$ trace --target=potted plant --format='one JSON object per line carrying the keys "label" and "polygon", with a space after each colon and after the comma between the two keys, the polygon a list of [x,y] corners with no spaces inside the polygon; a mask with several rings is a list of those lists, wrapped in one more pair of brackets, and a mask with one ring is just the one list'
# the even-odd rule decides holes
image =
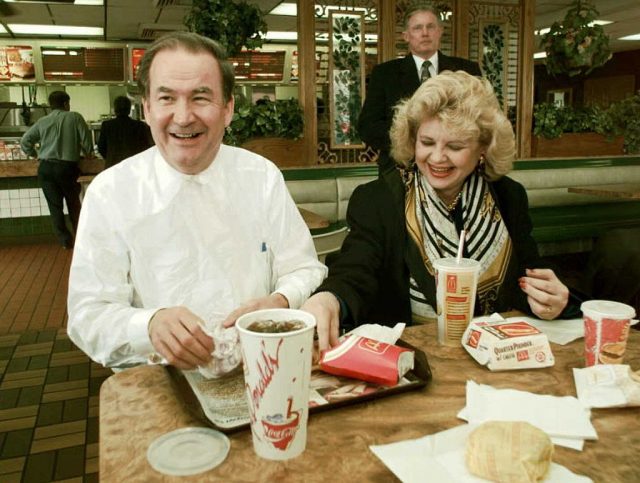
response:
{"label": "potted plant", "polygon": [[193,0],[191,9],[185,19],[185,25],[192,31],[215,40],[225,47],[229,56],[233,56],[239,53],[243,46],[250,50],[262,46],[264,35],[267,31],[267,26],[262,13],[260,9],[243,1],[239,2],[228,0]]}
{"label": "potted plant", "polygon": [[303,131],[303,112],[296,99],[270,101],[268,98],[260,99],[256,104],[252,104],[242,96],[236,96],[233,118],[225,133],[224,142],[231,145],[240,146],[260,154],[273,161],[280,166],[291,166],[304,164],[302,157],[304,146],[301,139]]}
{"label": "potted plant", "polygon": [[623,128],[624,124],[613,119],[610,109],[603,109],[597,106],[582,107],[560,106],[550,103],[543,103],[534,105],[533,152],[534,157],[588,156],[599,155],[615,155],[624,153],[623,145],[626,132]]}
{"label": "potted plant", "polygon": [[612,56],[609,46],[609,39],[601,25],[593,24],[599,14],[589,0],[575,0],[571,5],[562,23],[554,22],[551,27],[549,32],[542,37],[541,44],[547,54],[546,61],[546,68],[551,75],[566,74],[573,76],[590,73],[594,69],[605,64]]}

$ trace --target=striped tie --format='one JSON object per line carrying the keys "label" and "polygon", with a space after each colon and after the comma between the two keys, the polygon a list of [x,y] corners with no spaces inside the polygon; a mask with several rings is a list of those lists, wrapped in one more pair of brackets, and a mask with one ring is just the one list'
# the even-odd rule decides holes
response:
{"label": "striped tie", "polygon": [[431,77],[429,70],[430,65],[431,67],[431,61],[427,60],[423,62],[423,63],[420,70],[420,77],[422,83]]}

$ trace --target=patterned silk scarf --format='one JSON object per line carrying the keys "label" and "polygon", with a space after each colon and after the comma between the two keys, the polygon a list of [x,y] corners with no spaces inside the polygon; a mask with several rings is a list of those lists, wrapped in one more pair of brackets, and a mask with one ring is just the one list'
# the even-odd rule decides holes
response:
{"label": "patterned silk scarf", "polygon": [[[465,181],[460,199],[455,210],[462,209],[463,226],[466,232],[465,250],[466,256],[479,261],[481,265],[477,293],[482,314],[493,313],[498,291],[503,282],[512,252],[512,243],[501,215],[490,191],[488,182],[481,176],[474,172]],[[406,188],[405,209],[407,230],[419,248],[425,266],[430,274],[434,275],[432,261],[440,258],[456,256],[459,238],[453,219],[446,206],[418,170],[403,173]]]}

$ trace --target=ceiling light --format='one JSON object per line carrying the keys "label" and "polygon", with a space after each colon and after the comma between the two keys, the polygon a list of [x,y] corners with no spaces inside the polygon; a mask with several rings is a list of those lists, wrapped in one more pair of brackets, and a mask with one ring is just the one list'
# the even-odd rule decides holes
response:
{"label": "ceiling light", "polygon": [[[268,13],[269,15],[292,16],[297,16],[297,3],[289,3],[285,2],[278,5]],[[337,5],[315,5],[316,11],[322,10],[324,13],[323,18],[328,18],[328,10],[331,9],[337,10],[341,7]],[[363,7],[357,7],[347,10],[342,10],[343,13],[361,12],[365,12],[368,10]]]}
{"label": "ceiling light", "polygon": [[264,36],[265,40],[272,40],[270,41],[277,40],[297,40],[297,32],[279,31],[268,31]]}
{"label": "ceiling light", "polygon": [[547,55],[546,52],[542,51],[543,52],[538,52],[534,53],[533,58],[535,59],[539,59],[546,58]]}
{"label": "ceiling light", "polygon": [[7,33],[6,29],[4,27],[1,23],[0,25],[0,33]]}
{"label": "ceiling light", "polygon": [[49,25],[19,24],[8,24],[9,29],[15,34],[38,35],[53,35],[76,36],[103,36],[104,31],[102,27],[87,27],[71,26]]}
{"label": "ceiling light", "polygon": [[297,3],[281,3],[269,12],[270,15],[293,16],[297,16]]}
{"label": "ceiling light", "polygon": [[622,37],[621,37],[617,40],[640,40],[640,33],[636,34],[634,34]]}

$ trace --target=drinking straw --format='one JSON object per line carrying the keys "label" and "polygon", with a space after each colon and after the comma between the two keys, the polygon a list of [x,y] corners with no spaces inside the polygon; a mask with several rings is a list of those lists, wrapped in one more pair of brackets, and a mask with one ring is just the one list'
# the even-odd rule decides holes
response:
{"label": "drinking straw", "polygon": [[459,244],[457,253],[456,262],[458,264],[460,264],[462,257],[465,238],[465,229],[461,230],[460,235]]}

